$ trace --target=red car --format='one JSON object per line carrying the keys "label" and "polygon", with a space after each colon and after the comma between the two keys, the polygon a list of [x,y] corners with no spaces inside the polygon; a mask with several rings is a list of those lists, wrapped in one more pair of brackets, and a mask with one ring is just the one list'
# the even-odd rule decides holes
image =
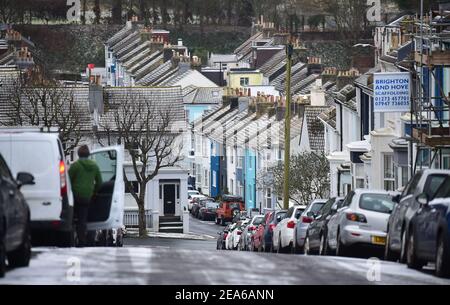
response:
{"label": "red car", "polygon": [[264,221],[256,228],[256,231],[252,236],[250,244],[250,251],[257,251],[262,252],[264,233],[265,235],[265,227],[269,224],[271,217],[274,212],[267,212],[264,217]]}

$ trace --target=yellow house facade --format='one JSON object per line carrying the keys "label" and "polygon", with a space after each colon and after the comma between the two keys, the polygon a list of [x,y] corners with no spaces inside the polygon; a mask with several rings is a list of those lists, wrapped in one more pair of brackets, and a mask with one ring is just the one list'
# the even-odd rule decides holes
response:
{"label": "yellow house facade", "polygon": [[239,88],[251,86],[262,86],[264,81],[264,76],[259,70],[243,68],[236,69],[231,69],[228,73],[228,87],[233,88]]}

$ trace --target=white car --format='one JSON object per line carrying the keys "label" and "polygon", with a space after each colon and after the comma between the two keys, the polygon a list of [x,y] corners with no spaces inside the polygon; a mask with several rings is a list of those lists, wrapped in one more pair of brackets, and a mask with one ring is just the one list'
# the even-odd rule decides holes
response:
{"label": "white car", "polygon": [[225,240],[225,249],[228,250],[232,250],[233,248],[233,234],[232,234],[235,229],[237,224],[235,223],[229,227],[229,230],[227,236]]}
{"label": "white car", "polygon": [[277,252],[281,253],[289,249],[293,244],[294,233],[294,229],[301,215],[306,208],[306,205],[295,205],[289,209],[284,219],[281,220],[273,230],[272,245],[272,249]]}
{"label": "white car", "polygon": [[244,220],[238,221],[231,234],[231,244],[232,250],[237,250],[239,245],[240,240],[242,236],[243,231],[248,224],[251,220],[250,219],[246,219]]}
{"label": "white car", "polygon": [[188,195],[188,210],[191,211],[193,206],[194,200],[196,198],[207,198],[206,196],[199,194],[195,194],[191,195]]}
{"label": "white car", "polygon": [[391,193],[384,191],[378,191],[362,189],[357,189],[349,193],[341,204],[337,206],[337,211],[331,218],[328,223],[328,234],[327,239],[328,245],[331,249],[336,251],[336,255],[341,256],[349,255],[349,247],[355,245],[368,245],[379,248],[384,248],[386,241],[386,233],[388,220],[394,206]]}
{"label": "white car", "polygon": [[294,236],[293,249],[295,253],[301,253],[303,252],[306,236],[307,231],[310,224],[314,219],[318,212],[320,211],[327,201],[323,199],[314,199],[303,212],[295,227],[294,232]]}

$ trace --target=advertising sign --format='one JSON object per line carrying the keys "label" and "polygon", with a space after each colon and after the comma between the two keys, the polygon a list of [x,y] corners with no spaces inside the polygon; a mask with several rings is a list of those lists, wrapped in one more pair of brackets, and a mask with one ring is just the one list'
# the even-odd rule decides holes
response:
{"label": "advertising sign", "polygon": [[374,112],[410,112],[411,81],[411,77],[409,72],[396,72],[388,73],[374,73]]}

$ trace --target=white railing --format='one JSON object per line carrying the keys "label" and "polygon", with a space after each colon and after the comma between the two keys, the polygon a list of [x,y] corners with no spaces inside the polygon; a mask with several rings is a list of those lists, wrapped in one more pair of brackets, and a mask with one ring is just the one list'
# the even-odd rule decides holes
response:
{"label": "white railing", "polygon": [[[138,227],[139,221],[139,214],[138,210],[127,210],[125,211],[124,212],[124,223],[125,227],[129,228]],[[145,213],[146,220],[146,224],[147,228],[152,228],[152,211],[150,210],[146,210]]]}

